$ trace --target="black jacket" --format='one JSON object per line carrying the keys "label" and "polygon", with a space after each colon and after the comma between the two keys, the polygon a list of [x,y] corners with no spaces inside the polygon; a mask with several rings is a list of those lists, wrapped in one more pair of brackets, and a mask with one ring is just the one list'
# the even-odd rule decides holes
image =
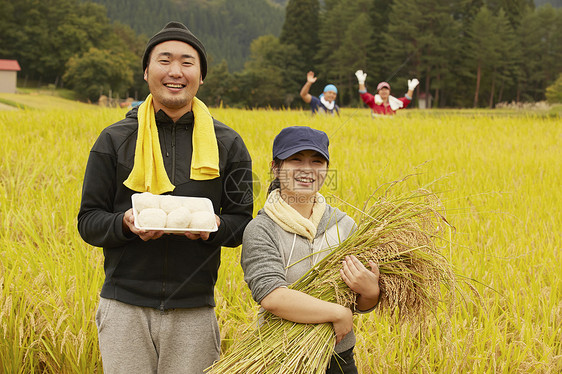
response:
{"label": "black jacket", "polygon": [[205,181],[190,180],[192,145],[193,115],[190,111],[175,123],[161,110],[155,115],[165,168],[172,183],[176,186],[172,195],[206,197],[212,201],[215,212],[222,219],[219,228],[207,241],[198,240],[193,241],[179,235],[165,235],[160,239],[144,242],[134,234],[124,235],[122,225],[124,212],[131,208],[131,194],[136,193],[123,185],[132,170],[138,129],[136,108],[127,113],[126,118],[104,129],[91,150],[85,173],[80,210],[78,216],[78,230],[85,241],[94,246],[103,247],[105,279],[101,292],[102,297],[118,300],[129,304],[163,309],[214,306],[214,291],[220,260],[221,246],[235,247],[241,244],[244,228],[252,218],[253,208],[251,158],[242,139],[234,130],[214,119],[214,126],[219,148],[220,177]]}

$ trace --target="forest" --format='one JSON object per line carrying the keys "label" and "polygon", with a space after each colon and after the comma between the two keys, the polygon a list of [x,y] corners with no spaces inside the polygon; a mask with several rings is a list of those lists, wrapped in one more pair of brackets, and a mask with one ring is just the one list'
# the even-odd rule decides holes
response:
{"label": "forest", "polygon": [[74,0],[0,0],[0,59],[18,59],[21,68],[18,85],[45,84],[74,89],[80,99],[95,102],[101,93],[111,92],[122,97],[131,96],[141,100],[147,92],[140,67],[140,59],[147,39],[170,19],[183,22],[206,44],[211,64],[209,73],[198,95],[210,105],[233,107],[302,107],[299,92],[310,69],[319,77],[310,92],[318,96],[326,83],[334,83],[339,89],[338,102],[340,106],[360,106],[354,72],[360,68],[367,73],[367,89],[372,92],[379,81],[388,80],[396,97],[407,91],[407,80],[414,77],[420,80],[414,99],[431,98],[432,107],[492,107],[501,102],[531,102],[544,100],[547,87],[552,86],[562,72],[562,8],[555,8],[548,4],[536,7],[532,0],[429,0],[422,2],[411,0],[290,0],[286,2],[262,0],[161,1],[101,0],[94,2]]}
{"label": "forest", "polygon": [[230,69],[234,71],[242,70],[245,62],[249,56],[250,45],[253,40],[262,35],[268,34],[279,35],[284,19],[284,9],[279,5],[272,4],[266,0],[215,0],[211,1],[207,0],[192,1],[180,0],[155,1],[151,0],[90,0],[106,7],[108,18],[130,26],[138,34],[150,36],[157,32],[170,20],[179,20],[188,26],[205,44],[208,54],[215,57],[218,63],[223,59],[228,61]]}

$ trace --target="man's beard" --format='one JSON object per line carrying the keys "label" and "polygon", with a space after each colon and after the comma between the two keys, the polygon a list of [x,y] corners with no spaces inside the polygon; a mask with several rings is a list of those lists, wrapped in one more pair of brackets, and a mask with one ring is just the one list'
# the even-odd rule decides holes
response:
{"label": "man's beard", "polygon": [[167,108],[174,109],[180,109],[184,107],[188,104],[188,99],[185,97],[166,97],[161,100],[161,104]]}

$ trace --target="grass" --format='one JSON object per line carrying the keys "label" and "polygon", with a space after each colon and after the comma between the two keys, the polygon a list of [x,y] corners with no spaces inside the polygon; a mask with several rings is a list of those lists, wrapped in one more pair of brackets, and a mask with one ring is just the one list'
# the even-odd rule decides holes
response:
{"label": "grass", "polygon": [[68,89],[60,88],[54,88],[54,85],[46,85],[48,86],[43,86],[39,88],[34,88],[18,87],[16,92],[20,94],[35,95],[41,95],[54,96],[69,100],[76,100],[76,92],[72,90]]}
{"label": "grass", "polygon": [[[442,373],[459,372],[482,373],[558,373],[562,371],[562,254],[561,247],[562,207],[560,143],[562,139],[562,124],[559,117],[522,111],[426,111],[408,110],[394,118],[372,119],[366,109],[343,109],[341,118],[310,117],[307,112],[291,111],[212,109],[213,116],[240,132],[253,158],[257,182],[255,211],[263,205],[269,177],[272,138],[286,125],[308,125],[328,132],[331,146],[331,177],[321,192],[328,197],[331,193],[359,207],[376,187],[416,171],[412,183],[421,186],[431,183],[431,189],[438,192],[448,211],[448,220],[456,227],[455,244],[450,248],[449,259],[462,275],[472,279],[483,300],[481,304],[466,302],[450,317],[438,312],[435,323],[423,331],[374,313],[356,317],[357,344],[355,351],[360,373]],[[82,177],[90,148],[102,128],[124,117],[125,111],[118,109],[98,109],[84,104],[79,109],[0,111],[0,328],[0,372],[102,373],[94,317],[103,277],[103,257],[100,249],[86,245],[76,232],[76,215],[79,207]],[[254,320],[257,309],[243,280],[239,263],[240,249],[224,249],[216,293],[218,316],[224,350],[243,333],[242,327]],[[335,198],[329,201],[357,219],[360,215]]]}
{"label": "grass", "polygon": [[68,110],[84,110],[98,107],[93,105],[71,100],[69,100],[70,94],[68,90],[63,91],[57,90],[58,91],[29,89],[18,89],[18,93],[13,94],[9,93],[0,93],[0,103],[24,109],[31,109],[48,110],[52,108],[56,108]]}

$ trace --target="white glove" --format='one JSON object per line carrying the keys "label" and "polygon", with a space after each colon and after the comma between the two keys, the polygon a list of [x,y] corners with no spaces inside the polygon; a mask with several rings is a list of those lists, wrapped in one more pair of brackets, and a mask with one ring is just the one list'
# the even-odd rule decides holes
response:
{"label": "white glove", "polygon": [[355,73],[356,76],[358,80],[359,85],[360,84],[364,84],[367,76],[368,75],[361,70],[357,70]]}
{"label": "white glove", "polygon": [[415,78],[411,80],[408,80],[408,89],[413,91],[418,85],[419,83],[418,79]]}

